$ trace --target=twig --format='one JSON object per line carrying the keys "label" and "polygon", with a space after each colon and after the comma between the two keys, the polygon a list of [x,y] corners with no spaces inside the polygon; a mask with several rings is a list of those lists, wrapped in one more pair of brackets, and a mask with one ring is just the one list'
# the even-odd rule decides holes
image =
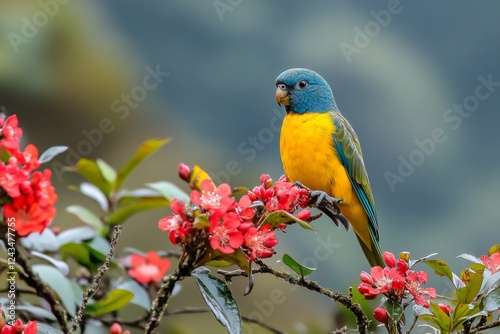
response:
{"label": "twig", "polygon": [[493,328],[498,327],[500,326],[500,320],[496,320],[498,321],[491,322],[491,323],[480,326],[477,327],[472,329],[470,332],[470,334],[473,334],[484,330]]}
{"label": "twig", "polygon": [[[20,265],[24,272],[24,274],[20,273],[20,277],[31,287],[35,289],[37,295],[45,299],[49,303],[52,312],[56,318],[61,330],[66,333],[68,330],[67,317],[67,313],[52,289],[40,278],[38,274],[34,272],[29,264],[26,256],[20,250],[16,242],[15,246],[16,254],[16,262]],[[7,248],[8,246],[8,235],[2,233],[1,238]]]}
{"label": "twig", "polygon": [[[352,301],[352,299],[339,292],[324,288],[316,282],[303,278],[296,277],[284,272],[279,272],[268,266],[261,261],[255,261],[260,267],[251,271],[254,273],[268,273],[282,279],[291,284],[301,286],[313,291],[315,291],[330,298],[342,304],[356,316],[358,329],[360,334],[367,334],[368,330],[369,320],[358,303]],[[221,270],[217,270],[218,273],[224,276],[227,281],[231,281],[232,277],[239,276],[247,276],[246,272],[242,270],[227,271]]]}
{"label": "twig", "polygon": [[151,334],[159,324],[167,306],[168,301],[177,282],[188,276],[191,271],[191,266],[187,265],[182,265],[171,275],[166,275],[163,279],[162,285],[157,293],[156,297],[151,306],[151,310],[149,319],[146,325],[144,333],[147,334]]}
{"label": "twig", "polygon": [[[99,268],[97,273],[92,282],[88,287],[83,295],[83,300],[76,314],[72,320],[72,326],[69,332],[70,334],[76,331],[82,319],[85,309],[90,298],[96,293],[99,288],[101,282],[105,273],[109,269],[109,265],[113,256],[118,240],[122,230],[122,225],[115,225],[114,229],[113,236],[110,242],[110,249],[107,255],[103,264]],[[64,331],[65,333],[68,331]]]}
{"label": "twig", "polygon": [[[185,308],[168,310],[163,314],[168,315],[187,314],[194,313],[199,313],[212,312],[208,307],[187,307]],[[275,334],[287,334],[279,330],[260,320],[249,316],[241,315],[242,320],[256,324],[263,328],[264,328]]]}

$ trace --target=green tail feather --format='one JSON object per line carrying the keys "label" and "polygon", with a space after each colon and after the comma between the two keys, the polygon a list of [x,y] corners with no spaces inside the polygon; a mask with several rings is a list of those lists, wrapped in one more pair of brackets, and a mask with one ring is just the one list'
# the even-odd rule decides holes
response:
{"label": "green tail feather", "polygon": [[371,251],[364,243],[360,238],[356,235],[362,249],[369,263],[372,267],[376,266],[385,267],[385,263],[382,256],[380,248],[377,242],[372,238],[371,241]]}

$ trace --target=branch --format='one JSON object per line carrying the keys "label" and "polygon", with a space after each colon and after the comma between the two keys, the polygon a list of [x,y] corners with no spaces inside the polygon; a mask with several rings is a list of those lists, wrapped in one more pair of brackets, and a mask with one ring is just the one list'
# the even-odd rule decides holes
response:
{"label": "branch", "polygon": [[146,325],[144,333],[147,334],[151,334],[159,324],[167,306],[170,297],[177,281],[179,281],[190,274],[192,267],[187,265],[182,265],[171,275],[166,275],[163,279],[162,285],[157,293],[156,297],[151,306],[151,311],[149,319]]}
{"label": "branch", "polygon": [[[70,334],[76,331],[81,321],[88,302],[91,297],[96,293],[99,288],[101,282],[105,273],[109,269],[109,265],[113,256],[120,235],[122,230],[122,225],[115,225],[114,229],[113,236],[110,242],[110,249],[107,255],[103,264],[99,267],[98,271],[91,284],[87,288],[83,296],[83,300],[76,314],[72,320],[72,326],[69,332]],[[62,332],[67,332],[67,330]]]}
{"label": "branch", "polygon": [[[24,271],[20,276],[29,286],[35,289],[38,296],[44,298],[49,303],[51,310],[63,332],[68,332],[67,316],[67,312],[60,302],[52,289],[40,278],[38,274],[33,271],[26,256],[21,252],[16,242],[15,244],[15,252],[16,261]],[[1,237],[3,242],[7,248],[9,248],[8,235],[3,233]]]}
{"label": "branch", "polygon": [[480,326],[477,327],[472,329],[470,332],[470,334],[472,334],[485,330],[493,328],[498,327],[500,326],[500,320],[498,320],[491,323]]}
{"label": "branch", "polygon": [[[187,307],[186,308],[167,310],[164,315],[190,314],[191,313],[199,313],[212,312],[208,307]],[[242,320],[249,322],[254,323],[266,329],[275,334],[285,334],[285,332],[280,331],[273,327],[260,320],[249,316],[241,315]]]}
{"label": "branch", "polygon": [[[368,334],[368,329],[369,320],[358,303],[354,302],[350,296],[346,296],[339,292],[324,288],[315,282],[304,278],[296,277],[284,272],[277,271],[263,263],[263,262],[259,260],[255,261],[260,267],[251,271],[254,273],[267,273],[282,279],[291,284],[301,286],[324,295],[333,300],[342,304],[356,316],[358,329],[360,334]],[[227,271],[221,270],[216,271],[225,277],[226,281],[231,281],[233,277],[240,276],[247,276],[246,272],[242,270]]]}

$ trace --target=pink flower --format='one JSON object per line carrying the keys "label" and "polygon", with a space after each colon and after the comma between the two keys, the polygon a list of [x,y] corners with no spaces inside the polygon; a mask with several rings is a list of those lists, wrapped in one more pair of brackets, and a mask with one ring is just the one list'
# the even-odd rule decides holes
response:
{"label": "pink flower", "polygon": [[491,272],[493,274],[499,271],[500,271],[500,253],[494,253],[490,256],[484,255],[480,258],[483,263]]}
{"label": "pink flower", "polygon": [[241,197],[235,210],[237,214],[238,214],[242,221],[247,222],[251,222],[255,213],[254,209],[249,207],[252,203],[248,195],[245,195]]}
{"label": "pink flower", "polygon": [[379,294],[390,294],[400,296],[405,285],[404,277],[394,268],[387,268],[389,267],[381,268],[380,266],[376,266],[371,269],[370,276],[364,271],[360,276],[363,282],[358,288],[358,291],[367,299],[374,299]]}
{"label": "pink flower", "polygon": [[387,323],[389,316],[386,310],[382,308],[379,307],[375,309],[373,315],[376,320],[382,323]]}
{"label": "pink flower", "polygon": [[212,214],[209,219],[210,221],[209,235],[211,247],[215,250],[219,250],[223,253],[228,254],[232,253],[244,243],[244,238],[242,233],[237,229],[240,225],[240,220],[238,216],[235,212],[229,212],[223,215],[219,213]]}
{"label": "pink flower", "polygon": [[169,233],[169,237],[172,244],[177,244],[184,241],[185,237],[192,231],[192,222],[189,221],[185,213],[186,205],[184,201],[177,199],[173,199],[171,203],[171,208],[174,215],[165,217],[159,220],[158,225],[160,229]]}
{"label": "pink flower", "polygon": [[171,262],[169,258],[161,259],[157,252],[150,251],[144,256],[137,254],[132,254],[130,257],[131,268],[128,271],[129,275],[134,278],[138,282],[144,284],[152,282],[160,281],[166,273],[171,266]]}
{"label": "pink flower", "polygon": [[426,296],[431,300],[436,297],[436,292],[434,288],[423,288],[422,285],[426,283],[428,279],[427,273],[423,271],[418,272],[413,272],[409,273],[406,277],[406,287],[411,294],[413,295],[415,303],[424,307],[427,308],[429,307],[429,302],[425,296]]}
{"label": "pink flower", "polygon": [[4,120],[1,116],[0,119],[0,127],[4,126],[0,131],[0,148],[3,147],[11,154],[15,153],[19,147],[19,141],[22,135],[22,130],[18,126],[18,120],[17,115],[11,115]]}
{"label": "pink flower", "polygon": [[29,171],[24,170],[18,166],[18,159],[15,157],[10,157],[7,164],[0,162],[0,187],[3,188],[8,195],[13,198],[20,196],[20,185],[28,180],[29,176]]}
{"label": "pink flower", "polygon": [[257,258],[264,258],[271,257],[275,252],[272,248],[277,245],[278,241],[275,236],[275,232],[271,230],[270,225],[263,225],[259,230],[253,226],[247,230],[245,234],[245,247],[247,247],[250,253],[250,260],[252,261]]}
{"label": "pink flower", "polygon": [[198,190],[193,190],[190,195],[191,201],[203,209],[212,213],[218,211],[224,213],[229,210],[229,208],[235,204],[235,198],[229,197],[232,193],[231,188],[228,184],[222,184],[215,188],[211,180],[207,179],[201,182],[201,188],[202,190],[201,194]]}

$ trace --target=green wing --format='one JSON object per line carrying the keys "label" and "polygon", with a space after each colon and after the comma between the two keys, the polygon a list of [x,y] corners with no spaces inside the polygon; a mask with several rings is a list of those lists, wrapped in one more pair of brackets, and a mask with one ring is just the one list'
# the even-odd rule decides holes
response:
{"label": "green wing", "polygon": [[[369,228],[372,239],[377,249],[371,251],[380,253],[380,251],[378,243],[379,239],[377,218],[374,200],[369,181],[362,156],[362,151],[356,134],[351,126],[345,118],[337,111],[330,111],[335,127],[335,133],[333,134],[334,146],[338,154],[340,160],[346,170],[354,190],[357,196],[366,212],[369,219]],[[377,264],[382,265],[380,256],[376,256],[376,260]],[[365,246],[361,242],[364,251],[366,255]]]}

